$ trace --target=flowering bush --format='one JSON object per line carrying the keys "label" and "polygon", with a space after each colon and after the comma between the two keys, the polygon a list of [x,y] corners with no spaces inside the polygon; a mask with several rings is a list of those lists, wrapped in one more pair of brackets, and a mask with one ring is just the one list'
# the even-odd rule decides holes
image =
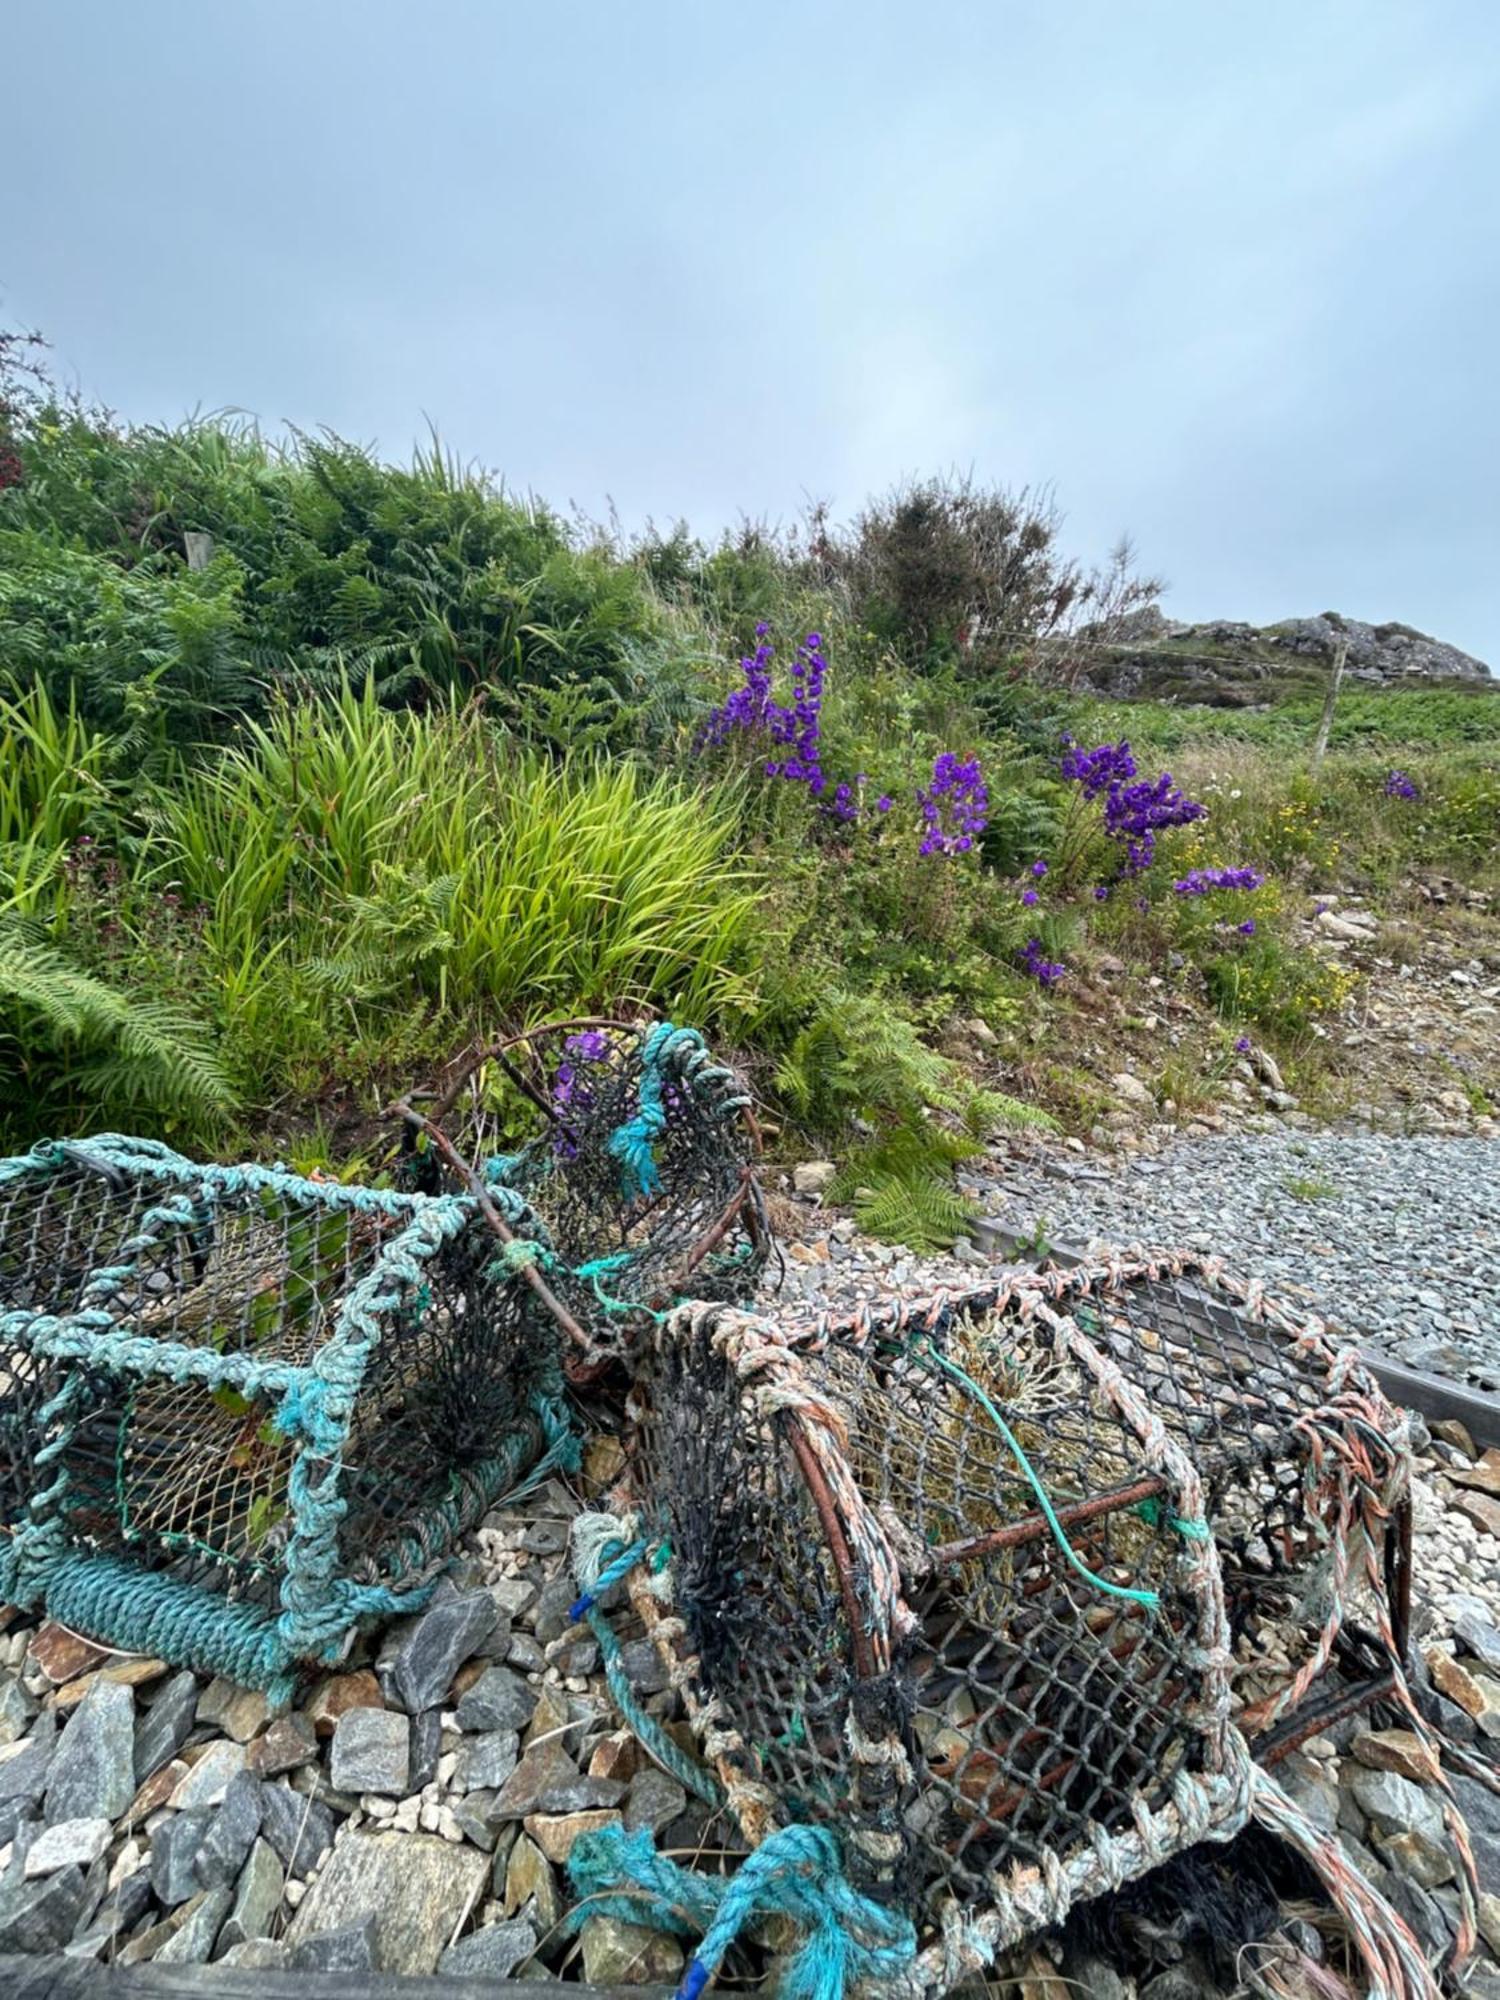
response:
{"label": "flowering bush", "polygon": [[1174,892],[1180,896],[1198,896],[1217,890],[1255,891],[1264,881],[1264,875],[1252,867],[1194,869],[1173,883]]}
{"label": "flowering bush", "polygon": [[1419,795],[1418,789],[1407,773],[1398,769],[1391,769],[1383,788],[1386,796],[1415,801]]}
{"label": "flowering bush", "polygon": [[953,752],[944,752],[934,762],[931,785],[917,794],[922,815],[923,835],[919,851],[923,856],[934,853],[955,854],[969,852],[987,824],[988,793],[977,756],[962,762]]}
{"label": "flowering bush", "polygon": [[1053,986],[1065,975],[1067,968],[1062,962],[1048,960],[1044,955],[1044,948],[1041,939],[1032,936],[1018,954],[1018,961],[1023,971],[1036,980],[1045,988]]}

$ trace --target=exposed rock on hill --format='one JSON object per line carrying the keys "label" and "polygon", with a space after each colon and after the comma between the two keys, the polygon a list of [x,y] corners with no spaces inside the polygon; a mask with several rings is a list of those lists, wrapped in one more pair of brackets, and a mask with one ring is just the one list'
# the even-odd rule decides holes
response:
{"label": "exposed rock on hill", "polygon": [[1157,606],[1148,606],[1122,622],[1111,635],[1113,645],[1091,655],[1086,670],[1090,685],[1116,695],[1149,694],[1234,705],[1267,697],[1264,683],[1321,679],[1341,639],[1348,647],[1346,673],[1353,679],[1375,684],[1455,681],[1500,687],[1484,662],[1399,622],[1374,625],[1330,612],[1260,628],[1232,620],[1191,624],[1167,619]]}

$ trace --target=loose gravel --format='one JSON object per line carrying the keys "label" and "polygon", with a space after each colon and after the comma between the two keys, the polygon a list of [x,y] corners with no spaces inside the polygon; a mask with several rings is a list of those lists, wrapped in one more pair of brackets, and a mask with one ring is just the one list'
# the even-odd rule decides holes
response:
{"label": "loose gravel", "polygon": [[1495,1284],[1500,1235],[1500,1141],[1480,1138],[1397,1138],[1360,1132],[1315,1134],[1277,1129],[1179,1142],[1160,1155],[1098,1164],[1060,1157],[1013,1160],[974,1180],[973,1190],[987,1211],[1015,1234],[1075,1248],[1100,1242],[1178,1247],[1216,1253],[1232,1269],[1318,1311],[1344,1334],[1409,1366],[1500,1391],[1500,1288]]}

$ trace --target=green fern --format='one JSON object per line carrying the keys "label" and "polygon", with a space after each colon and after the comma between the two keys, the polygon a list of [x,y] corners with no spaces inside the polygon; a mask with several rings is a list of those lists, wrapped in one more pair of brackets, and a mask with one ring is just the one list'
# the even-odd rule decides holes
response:
{"label": "green fern", "polygon": [[855,1198],[855,1215],[862,1228],[880,1239],[923,1249],[947,1247],[972,1219],[973,1211],[951,1185],[929,1172],[911,1171],[876,1176],[860,1188]]}
{"label": "green fern", "polygon": [[10,1044],[29,1115],[51,1095],[91,1112],[146,1112],[169,1123],[209,1124],[234,1107],[235,1096],[228,1077],[194,1021],[167,1003],[124,996],[85,972],[19,922],[0,921],[0,1041]]}

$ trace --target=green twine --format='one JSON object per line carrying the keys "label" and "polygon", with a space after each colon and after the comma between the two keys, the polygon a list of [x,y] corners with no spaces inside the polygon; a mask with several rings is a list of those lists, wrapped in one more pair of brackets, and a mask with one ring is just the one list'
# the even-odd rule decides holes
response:
{"label": "green twine", "polygon": [[1212,1531],[1206,1521],[1193,1519],[1179,1515],[1166,1509],[1160,1497],[1149,1497],[1137,1504],[1133,1511],[1143,1520],[1156,1528],[1164,1524],[1186,1538],[1200,1541],[1210,1539]]}
{"label": "green twine", "polygon": [[982,1387],[960,1367],[942,1354],[930,1343],[923,1343],[931,1360],[971,1395],[993,1423],[1031,1489],[1059,1549],[1073,1570],[1091,1586],[1108,1595],[1137,1603],[1153,1613],[1160,1608],[1160,1595],[1154,1591],[1114,1584],[1091,1571],[1074,1550],[1060,1521],[1049,1495],[1016,1436]]}

